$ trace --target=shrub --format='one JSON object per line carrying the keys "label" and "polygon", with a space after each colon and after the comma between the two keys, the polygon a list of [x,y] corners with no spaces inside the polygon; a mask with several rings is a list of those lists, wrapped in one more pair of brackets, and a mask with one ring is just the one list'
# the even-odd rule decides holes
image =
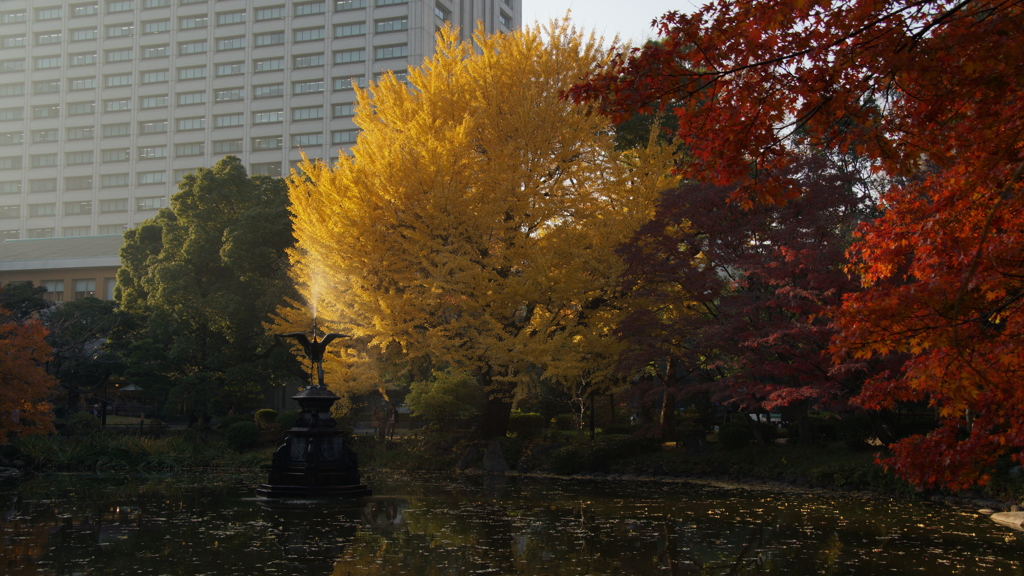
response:
{"label": "shrub", "polygon": [[254,419],[256,423],[261,429],[265,429],[269,424],[273,423],[278,415],[278,411],[271,409],[260,409],[255,414]]}
{"label": "shrub", "polygon": [[498,439],[503,455],[510,469],[515,470],[522,456],[524,449],[524,442],[519,438],[512,438],[506,437]]}
{"label": "shrub", "polygon": [[219,428],[222,430],[226,430],[237,423],[244,422],[253,422],[252,417],[248,415],[230,415],[220,419]]}
{"label": "shrub", "polygon": [[273,422],[280,425],[286,431],[294,427],[301,413],[300,411],[294,410],[292,411],[285,411],[278,414]]}
{"label": "shrub", "polygon": [[644,454],[654,452],[660,449],[660,440],[623,435],[603,435],[598,437],[591,443],[571,445],[557,449],[551,454],[550,461],[553,470],[559,474],[573,474],[583,471],[599,471],[606,470],[611,462]]}
{"label": "shrub", "polygon": [[573,416],[572,414],[560,414],[552,418],[551,422],[557,430],[574,430],[575,428]]}
{"label": "shrub", "polygon": [[251,421],[245,421],[232,424],[226,430],[225,437],[230,447],[236,451],[240,452],[255,447],[259,442],[260,436],[260,432],[255,422]]}
{"label": "shrub", "polygon": [[724,425],[720,430],[718,436],[719,442],[724,449],[731,450],[740,449],[750,444],[754,437],[748,423],[742,422],[730,422]]}
{"label": "shrub", "polygon": [[406,402],[414,416],[421,416],[434,423],[442,430],[453,430],[458,422],[472,417],[478,414],[478,407],[482,404],[485,397],[482,388],[472,375],[449,368],[443,371],[434,371],[429,380],[412,382]]}
{"label": "shrub", "polygon": [[65,428],[70,436],[89,436],[99,431],[101,426],[100,419],[87,412],[78,412],[71,417]]}
{"label": "shrub", "polygon": [[854,450],[864,450],[872,448],[868,442],[875,436],[873,430],[870,417],[865,414],[849,415],[839,420],[836,426],[838,438],[846,444],[847,448]]}
{"label": "shrub", "polygon": [[541,415],[536,413],[531,413],[513,412],[510,416],[508,424],[508,432],[518,438],[523,439],[527,439],[534,438],[542,434],[546,426],[545,418]]}

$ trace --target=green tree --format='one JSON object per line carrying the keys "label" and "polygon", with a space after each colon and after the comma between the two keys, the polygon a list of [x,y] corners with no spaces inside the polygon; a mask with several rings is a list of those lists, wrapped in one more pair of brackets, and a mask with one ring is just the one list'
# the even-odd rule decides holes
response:
{"label": "green tree", "polygon": [[24,320],[29,317],[35,312],[45,310],[50,304],[42,297],[47,291],[45,287],[33,285],[32,281],[20,281],[6,283],[0,293],[0,307],[7,311],[7,315],[18,320]]}
{"label": "green tree", "polygon": [[263,328],[273,310],[293,295],[292,281],[288,278],[285,251],[293,243],[286,188],[282,180],[261,176],[248,177],[239,158],[227,156],[210,169],[201,168],[185,177],[169,206],[137,228],[126,232],[115,297],[126,312],[139,316],[138,325],[115,335],[116,344],[131,364],[125,378],[171,388],[182,405],[203,411],[211,402],[221,409],[249,407],[257,403],[264,386],[281,383],[301,372],[296,360]]}

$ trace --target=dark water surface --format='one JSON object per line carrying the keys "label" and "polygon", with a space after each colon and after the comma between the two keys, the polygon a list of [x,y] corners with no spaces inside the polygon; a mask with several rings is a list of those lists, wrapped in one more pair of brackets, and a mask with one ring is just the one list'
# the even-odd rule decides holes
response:
{"label": "dark water surface", "polygon": [[367,478],[376,496],[359,502],[270,502],[256,497],[253,490],[263,477],[209,475],[136,478],[54,475],[0,488],[4,515],[0,525],[0,575],[333,575],[608,574],[739,575],[1024,574],[1024,535],[1001,527],[985,518],[937,505],[787,491],[646,481],[572,481],[506,477],[457,479],[447,476],[413,475]]}

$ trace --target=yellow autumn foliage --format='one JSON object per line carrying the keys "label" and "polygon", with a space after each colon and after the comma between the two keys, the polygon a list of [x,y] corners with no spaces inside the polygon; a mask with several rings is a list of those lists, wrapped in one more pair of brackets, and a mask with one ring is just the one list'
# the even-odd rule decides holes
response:
{"label": "yellow autumn foliage", "polygon": [[624,266],[614,249],[651,217],[658,192],[672,185],[673,151],[652,138],[645,149],[616,151],[613,131],[606,118],[561,98],[561,92],[607,62],[612,51],[563,21],[490,37],[479,30],[464,44],[450,28],[439,33],[436,56],[408,72],[408,85],[389,75],[359,93],[355,121],[361,129],[356,145],[333,166],[306,160],[288,180],[297,245],[291,253],[292,273],[306,302],[279,311],[278,330],[308,329],[313,309],[322,328],[352,335],[355,346],[327,361],[332,390],[342,394],[372,389],[409,366],[454,367],[494,381],[521,382],[543,370],[551,378],[578,378],[582,363],[614,356],[616,343],[608,335],[621,313],[606,304],[617,300],[617,275]]}

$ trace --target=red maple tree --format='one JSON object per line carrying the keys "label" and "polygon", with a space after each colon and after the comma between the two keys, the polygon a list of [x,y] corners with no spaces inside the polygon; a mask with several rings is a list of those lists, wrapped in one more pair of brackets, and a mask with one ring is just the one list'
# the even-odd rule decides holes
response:
{"label": "red maple tree", "polygon": [[685,176],[734,187],[731,197],[741,203],[779,203],[802,193],[790,170],[807,147],[868,158],[875,174],[889,184],[877,201],[882,216],[862,226],[850,254],[850,271],[858,276],[864,289],[845,298],[832,351],[839,358],[867,359],[900,351],[911,358],[902,368],[871,379],[857,401],[869,408],[882,408],[899,401],[927,401],[936,407],[943,423],[935,432],[898,441],[885,465],[919,486],[942,485],[953,488],[986,482],[991,465],[1002,454],[1024,455],[1024,317],[1020,314],[1024,295],[1024,196],[1021,192],[1024,159],[1024,4],[994,0],[853,0],[846,2],[794,0],[719,0],[690,15],[671,13],[659,20],[660,40],[621,56],[613,66],[570,93],[576,100],[595,100],[615,118],[671,107],[678,125],[675,136],[689,150],[692,160],[678,169]]}
{"label": "red maple tree", "polygon": [[51,407],[47,400],[57,381],[44,370],[43,365],[50,357],[51,349],[44,339],[47,334],[45,327],[36,320],[19,320],[10,316],[5,310],[0,309],[0,444],[6,444],[11,434],[25,435],[51,433],[55,431],[52,422]]}

